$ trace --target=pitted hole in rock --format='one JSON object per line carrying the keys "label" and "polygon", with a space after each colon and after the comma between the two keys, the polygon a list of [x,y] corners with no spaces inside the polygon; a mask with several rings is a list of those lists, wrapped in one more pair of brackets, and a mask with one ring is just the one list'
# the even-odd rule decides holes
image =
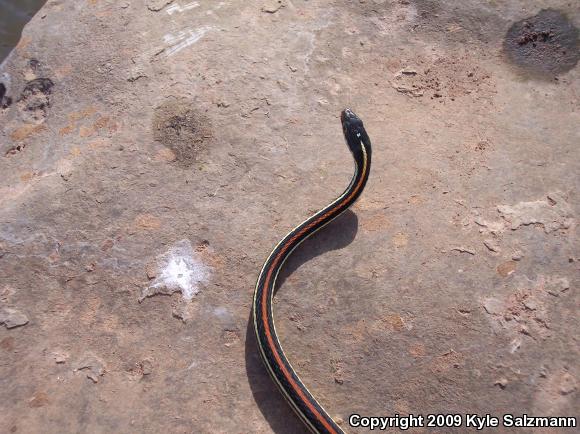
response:
{"label": "pitted hole in rock", "polygon": [[158,106],[155,110],[153,122],[153,132],[155,140],[170,149],[175,155],[175,163],[184,167],[189,167],[197,161],[202,153],[206,150],[212,138],[212,129],[210,121],[207,116],[192,107],[192,101],[171,101]]}
{"label": "pitted hole in rock", "polygon": [[48,78],[38,78],[31,81],[27,82],[22,92],[18,101],[21,105],[22,110],[29,113],[36,120],[46,117],[48,108],[50,107],[50,97],[54,84],[52,80]]}
{"label": "pitted hole in rock", "polygon": [[16,155],[23,151],[26,146],[27,145],[23,143],[10,147],[7,152],[6,150],[5,157],[8,157]]}
{"label": "pitted hole in rock", "polygon": [[513,24],[508,31],[504,40],[503,47],[508,59],[520,69],[531,75],[549,77],[553,77],[574,68],[580,58],[580,53],[578,37],[578,30],[564,14],[554,9],[544,9],[537,14]]}

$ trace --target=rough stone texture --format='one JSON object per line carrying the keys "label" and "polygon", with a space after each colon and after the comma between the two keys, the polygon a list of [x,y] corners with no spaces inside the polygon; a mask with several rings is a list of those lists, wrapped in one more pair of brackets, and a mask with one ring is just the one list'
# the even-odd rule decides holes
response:
{"label": "rough stone texture", "polygon": [[[454,2],[439,0],[234,2],[50,0],[24,31],[21,42],[0,69],[3,92],[0,116],[0,306],[20,308],[32,321],[24,327],[0,330],[0,426],[16,433],[96,432],[299,433],[304,431],[262,368],[249,322],[253,286],[263,260],[282,235],[343,190],[353,170],[338,119],[339,110],[350,105],[364,120],[374,146],[373,174],[363,198],[350,212],[303,245],[287,266],[276,301],[277,327],[292,364],[331,414],[346,421],[352,412],[370,415],[445,413],[579,415],[578,297],[580,245],[577,233],[580,150],[578,144],[578,67],[552,78],[536,78],[513,66],[501,47],[509,27],[545,9],[560,10],[578,27],[578,10],[568,1]],[[174,283],[138,303],[141,294],[165,273],[179,283],[201,261],[208,271],[188,302]],[[185,259],[160,263],[185,239],[191,247]]]}

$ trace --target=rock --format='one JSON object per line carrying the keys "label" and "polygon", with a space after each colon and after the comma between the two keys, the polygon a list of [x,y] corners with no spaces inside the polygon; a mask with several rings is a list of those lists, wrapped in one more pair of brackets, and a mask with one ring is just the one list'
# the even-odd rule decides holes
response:
{"label": "rock", "polygon": [[406,67],[399,71],[395,76],[396,77],[403,75],[408,75],[413,76],[417,74],[417,71],[414,69],[410,67]]}
{"label": "rock", "polygon": [[414,85],[409,85],[398,83],[393,82],[392,87],[399,92],[407,95],[413,97],[421,97],[424,95],[424,91],[422,89],[412,86]]}
{"label": "rock", "polygon": [[[367,414],[382,414],[389,393],[388,413],[405,414],[432,406],[439,390],[446,408],[468,413],[474,402],[488,402],[486,410],[498,414],[507,401],[513,414],[564,415],[580,395],[558,381],[566,369],[576,377],[575,318],[579,263],[577,222],[578,146],[573,145],[575,70],[556,83],[516,76],[494,54],[511,19],[527,12],[505,2],[456,2],[365,0],[350,2],[296,2],[268,0],[247,3],[170,0],[68,2],[53,0],[25,28],[19,45],[0,67],[0,81],[14,102],[0,113],[0,204],[0,305],[30,313],[30,327],[8,330],[0,323],[1,431],[50,432],[63,420],[64,431],[236,432],[236,424],[249,426],[248,432],[273,431],[255,403],[268,415],[286,414],[287,406],[264,371],[252,324],[252,293],[263,262],[283,235],[342,193],[352,174],[352,158],[342,136],[339,110],[349,104],[364,120],[376,151],[368,186],[356,206],[300,246],[288,260],[279,276],[274,315],[290,360],[298,372],[320,374],[321,385],[311,392],[332,410],[332,394],[348,391],[348,401],[364,403]],[[539,200],[558,210],[563,202],[547,193],[559,189],[568,194],[573,226],[546,234],[539,223],[513,231],[496,206]],[[40,130],[34,123],[13,143],[10,135],[31,120],[22,113],[28,106],[41,115],[47,100],[51,108]],[[501,278],[495,269],[519,248],[526,254],[510,277]],[[51,91],[40,82],[25,103],[18,101],[21,90],[35,77],[48,77],[55,83]],[[36,391],[45,391],[50,402],[42,408],[27,407]],[[300,421],[285,417],[278,431],[304,432]],[[565,292],[551,278],[568,277],[570,289]],[[502,252],[492,253],[482,242],[495,239]],[[551,366],[548,380],[537,378],[540,365]],[[502,390],[493,383],[504,376],[513,385]],[[344,356],[343,376],[330,361]],[[219,415],[232,404],[235,422]],[[145,286],[144,295],[171,293],[136,302]],[[535,311],[523,306],[530,297],[538,304]],[[535,338],[519,333],[524,322]],[[5,155],[16,145],[25,146],[19,153]],[[261,7],[274,4],[276,12],[262,12]],[[309,340],[318,329],[326,331],[319,339]],[[191,248],[175,244],[190,237]],[[399,382],[384,374],[391,367]],[[459,245],[472,252],[449,251]],[[88,350],[98,358],[85,360]]]}
{"label": "rock", "polygon": [[526,324],[522,324],[520,327],[519,332],[524,335],[528,336],[532,336],[528,327]]}
{"label": "rock", "polygon": [[480,228],[480,233],[490,233],[494,235],[504,232],[505,228],[505,224],[502,222],[493,222],[487,221],[480,217],[475,217],[474,221]]}
{"label": "rock", "polygon": [[172,0],[149,0],[147,3],[147,8],[151,11],[156,12],[160,11],[166,6],[172,3],[174,1]]}
{"label": "rock", "polygon": [[499,246],[497,240],[493,239],[487,239],[483,241],[483,244],[491,251],[497,253],[501,251]]}
{"label": "rock", "polygon": [[559,297],[560,294],[565,292],[570,289],[570,284],[568,279],[564,277],[553,278],[548,279],[547,285],[547,291],[551,296]]}
{"label": "rock", "polygon": [[501,301],[497,299],[493,298],[489,298],[484,300],[483,305],[484,308],[488,314],[497,315],[501,315],[504,309],[504,307]]}
{"label": "rock", "polygon": [[545,233],[550,233],[560,229],[568,229],[572,223],[572,215],[570,206],[559,193],[551,193],[543,200],[527,202],[521,202],[512,206],[506,205],[500,205],[496,208],[503,218],[509,223],[512,230],[515,230],[522,226],[537,224],[544,228]]}
{"label": "rock", "polygon": [[455,247],[450,250],[453,251],[457,251],[463,253],[467,253],[471,255],[475,255],[476,252],[472,249],[461,246],[457,247]]}
{"label": "rock", "polygon": [[94,383],[98,383],[100,377],[104,376],[105,372],[105,366],[103,361],[91,353],[86,353],[80,360],[76,365],[76,370],[86,372],[86,376]]}
{"label": "rock", "polygon": [[538,309],[538,305],[537,302],[533,299],[528,298],[524,300],[523,299],[522,304],[529,310],[534,311]]}
{"label": "rock", "polygon": [[522,252],[518,250],[512,254],[512,260],[516,261],[520,261],[524,256]]}
{"label": "rock", "polygon": [[262,12],[273,14],[285,6],[282,1],[283,0],[273,0],[271,1],[267,1],[266,3],[261,9]]}
{"label": "rock", "polygon": [[148,279],[151,280],[155,279],[157,277],[158,271],[158,267],[156,263],[150,263],[146,265],[146,274]]}
{"label": "rock", "polygon": [[64,364],[69,357],[69,354],[65,352],[58,350],[54,352],[53,351],[53,356],[56,363],[59,364]]}
{"label": "rock", "polygon": [[501,378],[495,381],[494,385],[496,385],[500,387],[501,389],[505,389],[508,383],[508,380],[504,377]]}
{"label": "rock", "polygon": [[149,359],[144,359],[140,364],[142,373],[145,377],[145,375],[149,375],[152,373],[153,365],[152,361]]}
{"label": "rock", "polygon": [[0,324],[5,324],[6,328],[10,329],[26,325],[29,321],[28,317],[20,311],[10,308],[6,307],[1,309],[0,310]]}
{"label": "rock", "polygon": [[510,344],[510,353],[512,353],[512,354],[519,350],[522,344],[522,342],[520,338],[518,337],[514,339],[513,339]]}

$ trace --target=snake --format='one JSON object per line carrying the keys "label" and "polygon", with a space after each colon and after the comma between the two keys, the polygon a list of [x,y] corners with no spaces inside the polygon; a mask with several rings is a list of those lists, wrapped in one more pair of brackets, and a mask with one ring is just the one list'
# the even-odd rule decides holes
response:
{"label": "snake", "polygon": [[253,299],[252,312],[255,332],[260,355],[269,374],[289,404],[308,429],[314,434],[344,434],[343,430],[322,406],[304,384],[287,358],[280,342],[275,326],[273,312],[273,299],[278,275],[286,261],[300,244],[345,212],[361,195],[369,177],[371,162],[371,143],[362,121],[351,109],[347,108],[341,111],[341,121],[345,140],[354,160],[354,173],[348,186],[340,196],[290,231],[274,248],[264,263],[256,283]]}

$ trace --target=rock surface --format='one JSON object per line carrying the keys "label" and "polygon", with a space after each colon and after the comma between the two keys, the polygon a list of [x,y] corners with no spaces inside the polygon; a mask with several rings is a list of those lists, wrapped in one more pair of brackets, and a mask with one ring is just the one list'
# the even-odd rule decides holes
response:
{"label": "rock surface", "polygon": [[[89,432],[301,433],[305,431],[263,369],[249,320],[255,278],[270,250],[288,230],[341,193],[350,180],[352,165],[337,115],[347,105],[362,117],[373,143],[373,168],[368,188],[354,208],[300,247],[286,266],[276,298],[276,325],[292,365],[330,413],[346,425],[350,414],[376,415],[445,413],[575,415],[580,407],[578,329],[580,156],[577,99],[580,90],[579,67],[548,68],[549,75],[529,74],[502,51],[509,29],[546,9],[559,11],[578,27],[580,12],[565,0],[495,2],[434,0],[301,1],[50,0],[25,29],[20,43],[0,68],[0,310],[17,309],[34,319],[24,327],[0,328],[0,425],[8,432],[36,433]],[[521,55],[532,52],[533,37]]]}

